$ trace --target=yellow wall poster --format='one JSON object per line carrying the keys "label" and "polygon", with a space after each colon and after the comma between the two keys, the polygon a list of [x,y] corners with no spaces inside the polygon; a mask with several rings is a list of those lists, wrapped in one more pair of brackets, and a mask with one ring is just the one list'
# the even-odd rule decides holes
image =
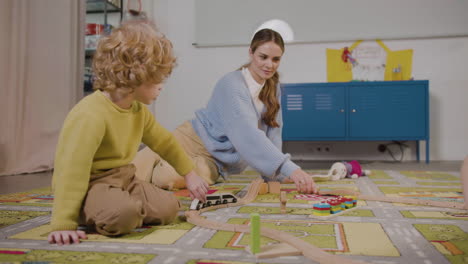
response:
{"label": "yellow wall poster", "polygon": [[354,80],[361,81],[377,81],[381,80],[390,81],[407,80],[411,79],[412,71],[412,61],[413,49],[392,51],[380,40],[376,40],[376,43],[383,49],[386,56],[380,52],[375,48],[369,48],[360,50],[356,48],[361,44],[362,40],[358,40],[352,44],[349,48],[347,47],[340,49],[326,49],[327,67],[327,82],[346,82]]}

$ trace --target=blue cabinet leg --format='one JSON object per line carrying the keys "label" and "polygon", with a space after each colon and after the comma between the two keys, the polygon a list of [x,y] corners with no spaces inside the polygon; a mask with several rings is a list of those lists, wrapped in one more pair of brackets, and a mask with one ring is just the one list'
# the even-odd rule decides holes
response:
{"label": "blue cabinet leg", "polygon": [[419,142],[420,141],[416,140],[416,153],[417,161],[420,162],[420,149]]}
{"label": "blue cabinet leg", "polygon": [[426,164],[429,164],[430,160],[429,153],[429,140],[426,140]]}

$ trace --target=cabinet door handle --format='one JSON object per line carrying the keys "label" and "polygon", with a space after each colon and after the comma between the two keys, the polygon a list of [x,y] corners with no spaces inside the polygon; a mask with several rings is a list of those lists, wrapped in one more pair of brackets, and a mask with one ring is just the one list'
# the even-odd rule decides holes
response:
{"label": "cabinet door handle", "polygon": [[355,111],[356,113],[356,109],[352,109],[353,114]]}

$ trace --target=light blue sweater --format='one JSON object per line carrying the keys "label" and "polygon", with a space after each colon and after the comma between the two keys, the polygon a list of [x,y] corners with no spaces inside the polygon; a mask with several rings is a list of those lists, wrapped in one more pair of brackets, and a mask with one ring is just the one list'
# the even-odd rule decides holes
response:
{"label": "light blue sweater", "polygon": [[[270,127],[262,121],[258,123],[262,116],[257,111],[244,78],[241,71],[234,71],[223,76],[217,83],[206,107],[195,112],[196,117],[191,121],[194,129],[203,142],[206,148],[216,160],[222,176],[233,173],[239,173],[249,165],[260,173],[265,180],[277,180],[281,181],[285,178],[290,176],[293,171],[300,167],[291,161],[289,154],[283,154],[281,150],[282,144],[282,120],[281,109],[278,113],[276,120],[279,124],[279,128]],[[277,95],[280,102],[281,91],[278,85]]]}

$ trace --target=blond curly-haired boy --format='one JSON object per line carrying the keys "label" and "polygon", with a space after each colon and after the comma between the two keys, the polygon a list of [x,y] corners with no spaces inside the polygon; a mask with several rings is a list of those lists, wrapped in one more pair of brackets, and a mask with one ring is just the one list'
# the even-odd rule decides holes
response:
{"label": "blond curly-haired boy", "polygon": [[66,244],[77,243],[86,238],[85,232],[77,229],[79,224],[84,224],[107,236],[122,235],[145,224],[167,224],[174,220],[180,207],[179,202],[173,194],[135,178],[135,171],[139,169],[131,164],[142,142],[172,164],[177,171],[185,177],[192,198],[204,200],[208,186],[193,170],[194,165],[170,132],[160,125],[144,104],[149,104],[157,98],[162,88],[163,81],[170,75],[176,60],[173,54],[171,42],[156,30],[150,22],[127,22],[100,40],[93,62],[93,70],[95,77],[94,86],[95,92],[81,100],[69,113],[62,128],[57,147],[53,179],[54,201],[51,225],[52,231],[48,237],[49,243]]}

